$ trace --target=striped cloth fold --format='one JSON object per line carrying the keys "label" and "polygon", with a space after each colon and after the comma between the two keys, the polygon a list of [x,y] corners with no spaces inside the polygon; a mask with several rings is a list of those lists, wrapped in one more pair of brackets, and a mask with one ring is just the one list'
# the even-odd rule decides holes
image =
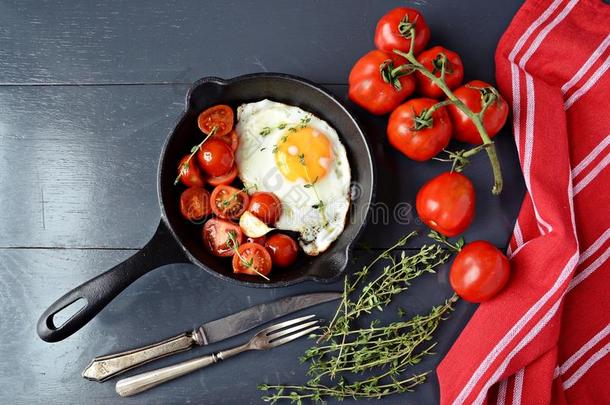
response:
{"label": "striped cloth fold", "polygon": [[527,190],[508,250],[512,272],[510,284],[498,297],[480,306],[437,370],[442,404],[568,404],[610,404],[610,288],[610,168],[610,50],[610,7],[599,0],[527,0],[517,14],[500,41],[496,54],[497,81],[499,89],[512,106],[514,135]]}

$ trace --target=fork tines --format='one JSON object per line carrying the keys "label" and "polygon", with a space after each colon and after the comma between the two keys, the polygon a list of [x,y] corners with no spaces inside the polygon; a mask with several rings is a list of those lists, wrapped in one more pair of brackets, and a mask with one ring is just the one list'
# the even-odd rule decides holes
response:
{"label": "fork tines", "polygon": [[[306,316],[279,323],[271,326],[263,331],[269,344],[275,347],[286,343],[308,334],[320,328],[320,326],[316,324],[320,321],[316,319],[304,323],[302,323],[315,317],[315,314]],[[290,329],[286,327],[291,326]]]}

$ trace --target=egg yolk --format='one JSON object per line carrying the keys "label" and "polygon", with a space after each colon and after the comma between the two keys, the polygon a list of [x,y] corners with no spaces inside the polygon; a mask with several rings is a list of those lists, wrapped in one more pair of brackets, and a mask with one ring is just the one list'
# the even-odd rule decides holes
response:
{"label": "egg yolk", "polygon": [[331,166],[333,159],[333,154],[331,143],[325,134],[311,127],[305,127],[303,128],[297,128],[296,131],[286,131],[278,141],[277,148],[275,155],[276,164],[279,170],[285,178],[291,181],[295,181],[300,178],[307,183],[311,183],[324,177],[328,172]]}

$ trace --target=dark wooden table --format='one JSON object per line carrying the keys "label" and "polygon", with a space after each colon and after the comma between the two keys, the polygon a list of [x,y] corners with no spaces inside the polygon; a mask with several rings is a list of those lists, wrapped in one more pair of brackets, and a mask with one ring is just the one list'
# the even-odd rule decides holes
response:
{"label": "dark wooden table", "polygon": [[[378,18],[401,1],[215,1],[197,2],[159,1],[101,2],[4,0],[0,4],[0,323],[0,404],[54,403],[226,403],[231,404],[260,403],[257,383],[305,383],[304,368],[296,359],[310,344],[305,339],[267,353],[250,353],[129,399],[119,400],[111,383],[99,384],[83,380],[79,374],[92,357],[158,340],[256,303],[300,292],[341,289],[341,283],[323,286],[312,283],[274,290],[240,288],[220,281],[189,265],[166,266],[144,277],[117,298],[88,325],[67,340],[54,344],[43,343],[36,335],[35,322],[43,310],[64,292],[132,255],[150,238],[160,218],[155,189],[157,159],[162,143],[183,108],[184,95],[190,83],[199,77],[213,75],[228,78],[245,73],[271,71],[295,74],[320,83],[344,100],[349,69],[357,58],[373,47],[372,36]],[[401,212],[402,224],[380,218],[366,229],[349,267],[356,270],[398,237],[419,227],[411,206],[416,191],[427,179],[448,168],[440,163],[415,164],[389,147],[384,135],[385,118],[373,118],[348,102],[370,136],[379,170],[378,200]],[[497,42],[521,1],[418,1],[407,2],[422,10],[433,31],[432,44],[439,43],[462,54],[467,77],[493,81],[493,57]],[[524,192],[514,145],[508,129],[497,139],[507,187],[498,199],[488,192],[491,180],[486,157],[479,156],[467,170],[478,191],[477,219],[465,235],[468,240],[485,239],[505,248]],[[445,269],[416,281],[410,291],[396,299],[410,314],[421,313],[451,295]],[[452,317],[440,327],[438,352],[413,371],[434,369],[475,308],[461,301]],[[433,375],[417,392],[387,399],[385,403],[438,403],[438,383]],[[245,335],[226,342],[161,361],[143,368],[148,370],[246,340]],[[328,318],[335,306],[329,303],[313,311]],[[410,250],[426,242],[422,236],[409,245]],[[381,317],[394,317],[387,310]]]}

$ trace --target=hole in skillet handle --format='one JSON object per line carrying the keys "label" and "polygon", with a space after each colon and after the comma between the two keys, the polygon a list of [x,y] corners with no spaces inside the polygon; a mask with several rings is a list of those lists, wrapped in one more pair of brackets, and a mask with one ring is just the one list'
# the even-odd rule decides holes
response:
{"label": "hole in skillet handle", "polygon": [[[149,242],[140,251],[121,263],[109,270],[71,290],[52,304],[41,316],[37,324],[37,332],[41,339],[48,342],[55,342],[65,339],[83,327],[122,291],[143,275],[166,264],[189,262],[182,249],[170,233],[165,223],[161,221],[155,234]],[[68,318],[58,326],[55,321]],[[75,307],[78,303],[83,304],[80,308]]]}

